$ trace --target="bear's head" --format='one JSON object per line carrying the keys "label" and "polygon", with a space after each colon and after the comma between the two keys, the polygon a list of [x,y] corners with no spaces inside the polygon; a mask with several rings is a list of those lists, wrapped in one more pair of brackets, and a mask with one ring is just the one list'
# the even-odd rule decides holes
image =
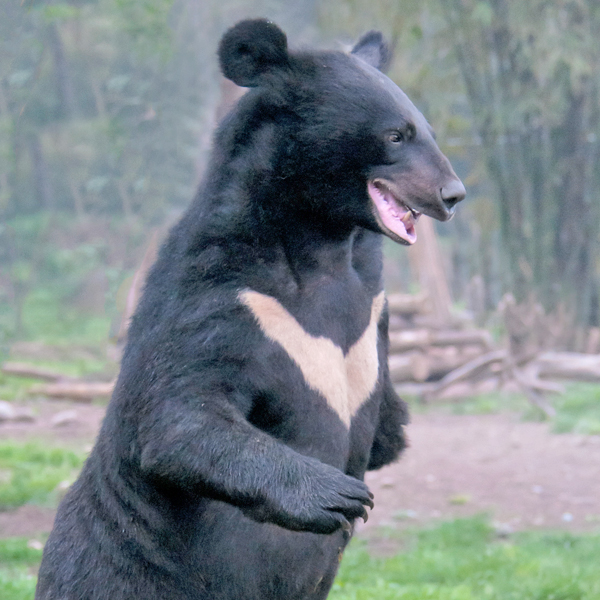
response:
{"label": "bear's head", "polygon": [[[370,32],[363,36],[350,52],[289,52],[285,34],[268,20],[248,20],[237,24],[224,35],[219,48],[219,58],[223,74],[238,85],[251,88],[230,117],[232,134],[229,153],[238,156],[245,151],[256,158],[247,162],[255,172],[247,175],[257,192],[251,195],[270,205],[260,207],[287,219],[308,219],[340,230],[361,226],[384,234],[400,243],[411,244],[416,240],[415,222],[422,213],[442,221],[451,219],[456,204],[466,196],[464,186],[435,142],[432,130],[424,117],[397,85],[382,72],[391,57],[380,32]],[[259,191],[268,185],[270,192]]]}

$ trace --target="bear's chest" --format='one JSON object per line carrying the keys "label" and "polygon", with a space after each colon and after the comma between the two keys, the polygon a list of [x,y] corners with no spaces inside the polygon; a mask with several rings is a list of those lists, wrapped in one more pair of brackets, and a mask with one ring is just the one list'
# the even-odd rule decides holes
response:
{"label": "bear's chest", "polygon": [[[349,429],[353,418],[375,389],[379,376],[378,335],[378,324],[385,300],[383,291],[375,296],[366,308],[367,319],[362,318],[364,325],[357,330],[356,323],[344,322],[352,318],[351,313],[340,311],[328,314],[323,325],[324,335],[319,335],[308,331],[291,312],[273,297],[248,289],[240,292],[239,299],[250,311],[265,337],[285,353],[290,360],[301,372],[305,385],[318,395]],[[356,331],[344,348],[325,333],[328,328],[333,332],[345,328]],[[339,298],[342,305],[345,299]]]}

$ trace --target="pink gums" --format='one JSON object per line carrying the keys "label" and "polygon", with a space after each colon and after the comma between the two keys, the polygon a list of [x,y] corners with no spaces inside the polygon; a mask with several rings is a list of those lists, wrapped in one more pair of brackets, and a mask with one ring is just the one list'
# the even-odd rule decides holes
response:
{"label": "pink gums", "polygon": [[418,217],[413,214],[411,210],[397,202],[393,195],[389,191],[381,189],[371,182],[368,182],[368,192],[378,214],[380,223],[385,228],[409,244],[414,244],[417,238],[415,226]]}

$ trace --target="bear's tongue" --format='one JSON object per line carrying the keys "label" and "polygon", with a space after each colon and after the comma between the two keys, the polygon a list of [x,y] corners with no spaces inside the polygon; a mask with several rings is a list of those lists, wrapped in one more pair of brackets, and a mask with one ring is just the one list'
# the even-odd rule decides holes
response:
{"label": "bear's tongue", "polygon": [[400,238],[410,244],[414,244],[417,238],[415,224],[419,215],[415,215],[411,210],[406,207],[399,204],[393,196],[390,191],[379,187],[372,182],[368,182],[368,192],[378,214],[381,225]]}

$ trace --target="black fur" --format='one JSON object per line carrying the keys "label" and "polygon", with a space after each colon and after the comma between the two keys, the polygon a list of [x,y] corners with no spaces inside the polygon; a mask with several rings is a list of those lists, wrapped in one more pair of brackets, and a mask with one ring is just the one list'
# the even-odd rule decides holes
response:
{"label": "black fur", "polygon": [[[387,368],[387,315],[381,316],[377,346],[380,376],[372,393],[355,414],[349,429],[319,393],[307,386],[301,370],[280,346],[264,336],[250,310],[239,301],[240,290],[249,289],[276,299],[312,337],[329,339],[346,354],[368,325],[373,301],[382,289],[381,232],[366,190],[367,180],[385,175],[420,187],[419,206],[442,219],[438,182],[455,176],[435,144],[425,121],[399,89],[360,57],[364,52],[379,67],[387,51],[379,34],[369,34],[357,45],[356,56],[335,52],[288,53],[285,35],[273,24],[260,20],[243,22],[225,34],[219,52],[223,72],[241,85],[253,86],[217,131],[209,171],[186,215],[172,231],[148,277],[145,292],[130,328],[119,379],[95,446],[79,478],[62,503],[44,553],[36,596],[38,600],[303,600],[326,598],[353,523],[373,503],[363,478],[366,469],[375,469],[396,459],[404,445],[403,425],[408,421],[406,407],[393,391]],[[385,133],[409,123],[417,128],[417,137],[400,149],[390,146]]]}

